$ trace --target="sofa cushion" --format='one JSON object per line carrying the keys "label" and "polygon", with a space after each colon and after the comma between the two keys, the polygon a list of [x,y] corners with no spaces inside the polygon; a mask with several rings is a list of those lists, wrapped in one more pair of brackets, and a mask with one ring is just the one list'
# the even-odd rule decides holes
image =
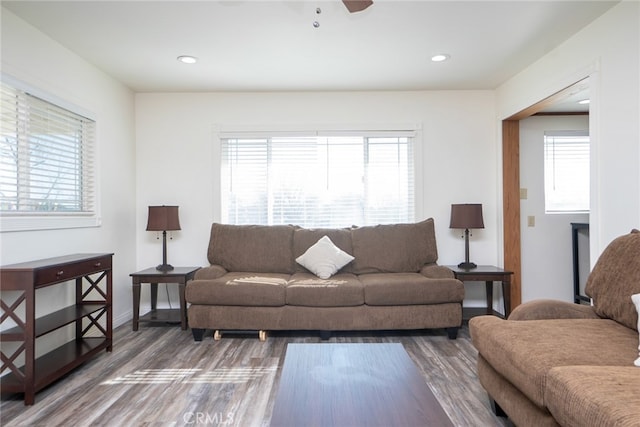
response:
{"label": "sofa cushion", "polygon": [[453,302],[461,302],[464,297],[464,288],[461,282],[455,279],[434,279],[428,278],[418,273],[376,273],[359,275],[359,278],[364,287],[364,296],[366,305],[379,306],[400,305],[435,304]]}
{"label": "sofa cushion", "polygon": [[353,262],[353,273],[358,274],[384,272],[417,272],[426,264],[436,263],[437,259],[437,252],[433,219],[429,219],[415,224],[397,224],[360,227],[352,229],[353,256],[356,258]]}
{"label": "sofa cushion", "polygon": [[473,344],[484,359],[534,403],[540,407],[545,407],[544,392],[547,374],[552,367],[572,365],[590,365],[599,366],[608,365],[631,366],[636,356],[637,342],[638,337],[635,331],[608,319],[571,319],[518,321],[506,320],[493,316],[480,316],[472,318],[469,322],[469,328]]}
{"label": "sofa cushion", "polygon": [[321,279],[310,273],[294,273],[286,286],[286,301],[287,305],[318,307],[332,307],[355,306],[364,304],[364,297],[363,286],[359,280],[355,275],[348,273],[339,273],[328,279]]}
{"label": "sofa cushion", "polygon": [[231,272],[282,273],[292,273],[296,270],[292,247],[294,227],[286,225],[263,226],[259,225],[231,225],[213,223],[208,250],[208,259],[210,263],[219,265]]}
{"label": "sofa cushion", "polygon": [[[349,254],[353,255],[353,249],[351,235],[351,230],[348,228],[320,228],[314,229],[296,228],[293,237],[293,254],[295,259],[304,253],[321,238],[325,236],[329,237],[334,244],[343,251]],[[352,272],[352,264],[350,263],[339,270],[347,274]],[[296,268],[296,272],[308,272],[308,270],[297,263]]]}
{"label": "sofa cushion", "polygon": [[640,243],[640,231],[634,230],[629,234],[616,238],[608,245],[600,256],[588,278],[585,291],[593,299],[593,303],[596,313],[602,317],[613,319],[629,328],[638,329],[638,315],[630,298],[632,294],[640,293]]}
{"label": "sofa cushion", "polygon": [[571,427],[586,426],[640,426],[640,370],[633,367],[601,366],[565,366],[550,369],[546,381],[546,386],[544,392],[544,400],[549,410],[560,425]]}
{"label": "sofa cushion", "polygon": [[254,306],[285,306],[285,288],[290,276],[286,274],[244,272],[230,272],[216,279],[206,280],[191,280],[185,290],[185,298],[190,304],[213,305]]}
{"label": "sofa cushion", "polygon": [[328,279],[342,268],[353,260],[353,256],[340,249],[333,243],[329,237],[325,235],[321,238],[313,245],[306,250],[303,254],[296,258],[296,262],[303,266],[321,279]]}

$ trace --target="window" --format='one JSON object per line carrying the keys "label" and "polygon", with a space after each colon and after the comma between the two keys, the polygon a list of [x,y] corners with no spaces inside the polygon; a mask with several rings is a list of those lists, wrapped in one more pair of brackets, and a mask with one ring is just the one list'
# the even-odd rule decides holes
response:
{"label": "window", "polygon": [[590,174],[590,141],[587,131],[555,131],[553,132],[545,132],[544,141],[545,206],[545,211],[549,213],[572,212],[589,212]]}
{"label": "window", "polygon": [[336,227],[385,223],[410,222],[414,221],[414,182],[412,137],[406,131],[388,134],[333,136],[279,136],[222,138],[222,222],[241,224],[293,224],[309,227]]}
{"label": "window", "polygon": [[[94,225],[96,214],[93,157],[95,126],[94,121],[38,97],[27,91],[2,82],[0,95],[2,117],[0,121],[0,212],[2,216],[2,231],[25,229]],[[94,218],[92,223],[69,221],[74,217]],[[39,225],[25,221],[26,217],[39,218]],[[18,220],[11,223],[12,218]]]}

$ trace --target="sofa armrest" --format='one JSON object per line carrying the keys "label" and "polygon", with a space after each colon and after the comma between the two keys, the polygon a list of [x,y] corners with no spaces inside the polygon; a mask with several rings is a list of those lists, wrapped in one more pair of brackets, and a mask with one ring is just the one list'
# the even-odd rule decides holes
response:
{"label": "sofa armrest", "polygon": [[194,278],[196,280],[209,280],[218,278],[222,276],[228,272],[222,266],[216,265],[209,265],[211,266],[201,268],[195,273]]}
{"label": "sofa armrest", "polygon": [[431,278],[455,278],[453,271],[447,267],[434,264],[429,264],[421,267],[420,273],[426,277]]}
{"label": "sofa armrest", "polygon": [[556,319],[597,319],[601,318],[595,312],[592,306],[577,304],[555,300],[543,299],[528,302],[520,305],[513,310],[507,319],[512,320],[533,320]]}

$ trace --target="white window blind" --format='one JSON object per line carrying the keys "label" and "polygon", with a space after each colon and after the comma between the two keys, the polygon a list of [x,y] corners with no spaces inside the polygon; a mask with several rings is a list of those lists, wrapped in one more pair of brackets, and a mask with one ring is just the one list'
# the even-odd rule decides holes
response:
{"label": "white window blind", "polygon": [[544,139],[545,210],[548,213],[573,212],[588,212],[590,208],[590,139],[587,131],[555,131],[545,132]]}
{"label": "white window blind", "polygon": [[344,132],[345,136],[333,135],[242,137],[238,138],[228,137],[222,138],[222,218],[224,222],[239,224],[293,224],[309,227],[332,227],[403,222],[412,222],[414,218],[414,182],[412,137],[393,135],[356,135]]}
{"label": "white window blind", "polygon": [[2,115],[1,121],[0,160],[0,211],[3,216],[65,216],[76,215],[86,216],[95,214],[95,188],[93,164],[95,129],[94,121],[37,97],[2,81],[0,98]]}

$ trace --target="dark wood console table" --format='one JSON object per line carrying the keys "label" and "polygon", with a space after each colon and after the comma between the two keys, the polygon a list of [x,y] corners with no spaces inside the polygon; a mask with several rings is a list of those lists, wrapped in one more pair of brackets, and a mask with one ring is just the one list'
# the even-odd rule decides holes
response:
{"label": "dark wood console table", "polygon": [[[485,281],[486,297],[486,308],[463,308],[463,318],[467,319],[476,315],[488,314],[506,318],[510,314],[511,308],[510,294],[511,276],[514,273],[495,266],[485,265],[480,265],[472,269],[464,269],[457,266],[446,266],[453,271],[456,278],[464,282],[479,281]],[[502,284],[504,307],[504,317],[493,309],[493,285],[494,281],[500,281]]]}
{"label": "dark wood console table", "polygon": [[[112,351],[112,254],[77,254],[9,265],[0,268],[0,289],[3,293],[0,303],[3,313],[0,319],[0,325],[9,319],[17,325],[0,332],[1,342],[17,342],[17,349],[11,354],[5,354],[3,348],[1,374],[8,368],[11,372],[1,378],[0,385],[1,392],[24,393],[24,405],[33,405],[35,398],[35,393],[69,372],[104,349]],[[34,318],[38,289],[75,280],[75,304],[39,318]],[[75,339],[35,359],[36,339],[58,329],[75,323]],[[16,358],[24,353],[24,367],[16,366]]]}

